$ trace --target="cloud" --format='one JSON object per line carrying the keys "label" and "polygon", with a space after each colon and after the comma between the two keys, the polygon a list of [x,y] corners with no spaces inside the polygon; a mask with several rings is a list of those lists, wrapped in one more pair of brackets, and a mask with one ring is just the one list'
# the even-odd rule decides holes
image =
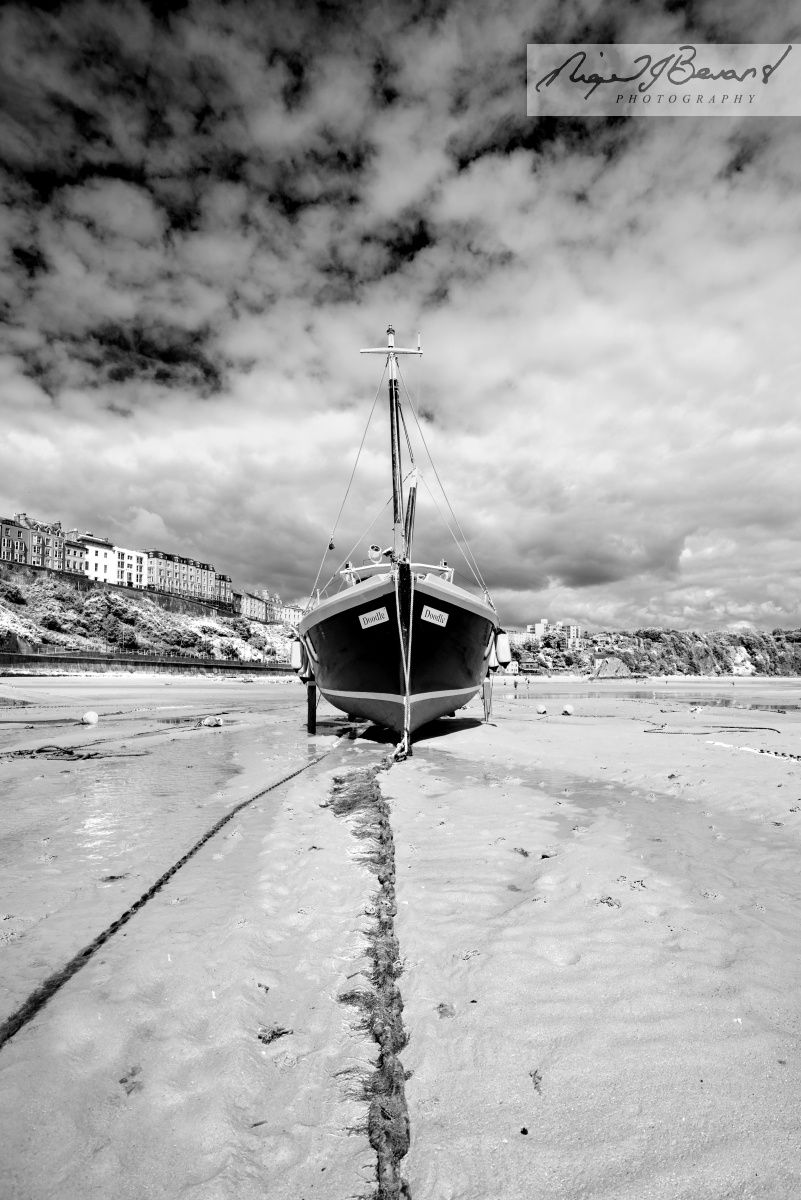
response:
{"label": "cloud", "polygon": [[[523,116],[526,41],[777,40],[793,37],[792,9],[706,3],[691,16],[655,3],[595,14],[589,6],[443,4],[384,7],[270,6],[208,3],[156,12],[143,4],[72,3],[51,11],[7,4],[0,16],[2,309],[0,503],[87,527],[212,561],[242,585],[307,595],[333,525],[380,376],[380,360],[358,358],[359,347],[380,343],[390,319],[406,345],[422,330],[425,358],[403,370],[425,434],[462,526],[507,623],[548,615],[598,626],[799,624],[798,327],[798,122],[759,119],[533,120]],[[381,397],[326,572],[362,534],[388,497],[385,401]],[[422,557],[465,564],[425,486],[421,487],[417,546]],[[407,406],[415,454],[442,511],[450,518]],[[386,510],[367,540],[389,535]]]}

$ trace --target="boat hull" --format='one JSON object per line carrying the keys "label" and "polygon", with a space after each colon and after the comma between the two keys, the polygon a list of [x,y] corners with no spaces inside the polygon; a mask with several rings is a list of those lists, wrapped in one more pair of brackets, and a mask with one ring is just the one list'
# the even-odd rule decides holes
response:
{"label": "boat hull", "polygon": [[[402,734],[405,726],[405,681],[395,582],[390,575],[359,585],[324,602],[302,620],[299,631],[310,653],[318,687],[330,704],[353,716],[364,717]],[[477,693],[487,672],[489,642],[499,623],[493,610],[461,588],[428,577],[414,582],[411,600],[410,732],[465,705]]]}

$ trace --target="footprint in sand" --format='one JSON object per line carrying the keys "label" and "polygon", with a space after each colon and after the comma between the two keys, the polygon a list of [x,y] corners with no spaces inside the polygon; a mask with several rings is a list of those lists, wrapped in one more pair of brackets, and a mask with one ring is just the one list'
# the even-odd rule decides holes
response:
{"label": "footprint in sand", "polygon": [[578,951],[566,944],[553,940],[543,940],[536,948],[537,955],[556,966],[564,967],[574,965],[579,962],[581,956]]}
{"label": "footprint in sand", "polygon": [[443,1002],[437,1006],[437,1012],[440,1018],[441,1019],[454,1018],[456,1014],[455,1006],[447,1003]]}
{"label": "footprint in sand", "polygon": [[134,1093],[143,1089],[143,1082],[136,1078],[141,1072],[141,1067],[135,1065],[122,1077],[120,1078],[119,1082],[123,1087],[127,1095]]}

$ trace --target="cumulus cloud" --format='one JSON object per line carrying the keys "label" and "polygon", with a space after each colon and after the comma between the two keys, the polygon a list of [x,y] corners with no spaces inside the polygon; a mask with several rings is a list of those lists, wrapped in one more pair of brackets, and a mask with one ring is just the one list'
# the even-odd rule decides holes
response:
{"label": "cumulus cloud", "polygon": [[[798,314],[798,122],[767,119],[533,120],[525,113],[525,46],[527,41],[782,41],[796,34],[791,7],[706,3],[687,16],[673,5],[448,4],[350,7],[202,3],[155,7],[130,3],[74,3],[49,11],[10,4],[0,13],[2,306],[0,503],[97,530],[212,561],[242,585],[300,598],[311,586],[342,497],[380,375],[380,360],[358,358],[359,347],[381,343],[389,319],[406,345],[422,330],[426,358],[404,371],[429,446],[504,620],[511,624],[549,615],[592,625],[798,625]],[[330,572],[386,502],[386,413],[381,399],[326,571]],[[425,485],[421,488],[418,551],[428,562],[444,556],[470,575]],[[448,515],[412,419],[410,431],[424,478]],[[369,537],[387,537],[386,510]]]}

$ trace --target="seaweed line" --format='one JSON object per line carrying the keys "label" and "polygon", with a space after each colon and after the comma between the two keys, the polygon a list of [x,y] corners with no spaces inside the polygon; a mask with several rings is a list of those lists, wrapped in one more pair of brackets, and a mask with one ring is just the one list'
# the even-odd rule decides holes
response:
{"label": "seaweed line", "polygon": [[403,1001],[396,981],[402,971],[398,941],[393,927],[397,908],[395,889],[395,852],[387,802],[383,799],[377,780],[378,772],[391,766],[391,757],[378,767],[357,769],[336,777],[328,805],[337,816],[351,818],[353,835],[365,844],[358,860],[377,876],[378,888],[366,911],[371,920],[367,935],[366,957],[371,961],[367,985],[339,995],[339,1001],[359,1010],[361,1027],[380,1047],[375,1070],[361,1079],[360,1098],[369,1102],[367,1130],[370,1144],[377,1154],[377,1189],[373,1200],[412,1200],[408,1182],[401,1176],[400,1164],[410,1148],[410,1128],[405,1092],[405,1072],[398,1056],[409,1040],[402,1021]]}

